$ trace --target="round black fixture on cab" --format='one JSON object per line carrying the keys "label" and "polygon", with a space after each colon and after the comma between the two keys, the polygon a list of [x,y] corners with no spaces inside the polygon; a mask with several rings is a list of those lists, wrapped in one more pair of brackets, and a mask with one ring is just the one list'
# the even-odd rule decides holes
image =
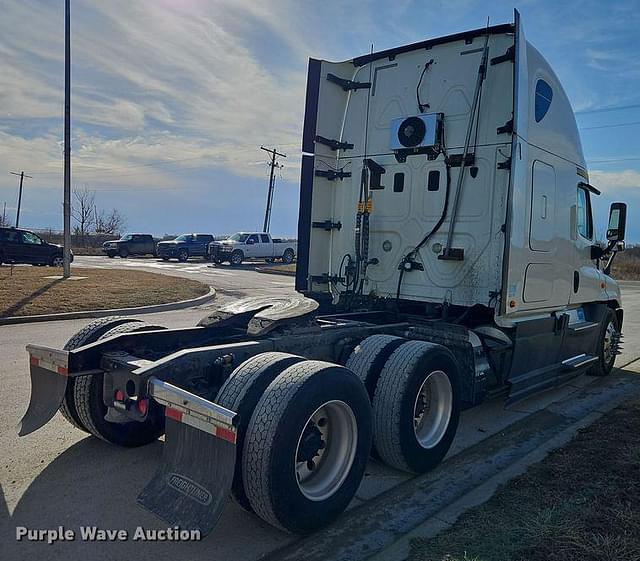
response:
{"label": "round black fixture on cab", "polygon": [[423,141],[426,133],[426,127],[424,121],[417,117],[409,117],[401,123],[398,129],[398,140],[403,146],[409,148],[417,146]]}

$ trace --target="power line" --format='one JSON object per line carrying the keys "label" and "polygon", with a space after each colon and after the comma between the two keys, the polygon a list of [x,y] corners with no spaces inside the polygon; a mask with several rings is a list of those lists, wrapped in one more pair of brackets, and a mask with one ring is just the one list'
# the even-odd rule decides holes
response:
{"label": "power line", "polygon": [[[127,173],[127,169],[146,167],[154,167],[172,165],[183,162],[207,158],[207,161],[195,166],[182,166],[182,169],[195,169],[206,166],[209,162],[213,163],[217,163],[234,160],[232,156],[205,156],[207,155],[190,158],[179,159],[126,166],[114,168],[104,168],[97,166],[87,166],[86,164],[76,163],[75,168],[76,174],[85,175],[89,175],[109,172],[120,177],[138,175],[146,172],[139,172]],[[34,173],[40,176],[59,176],[61,172],[42,171]],[[235,153],[245,153],[254,152],[254,150],[245,149],[247,150],[235,150]],[[84,172],[78,167],[91,167],[93,171]],[[117,173],[123,171],[126,173]]]}
{"label": "power line", "polygon": [[597,113],[614,111],[632,109],[640,108],[640,104],[630,104],[628,105],[613,105],[590,109],[579,110],[574,112],[577,115]]}
{"label": "power line", "polygon": [[593,130],[600,129],[615,128],[629,126],[635,126],[640,125],[640,121],[634,121],[636,122],[623,123],[603,125],[587,127],[581,127],[580,130]]}
{"label": "power line", "polygon": [[588,163],[614,163],[628,161],[640,161],[640,157],[628,157],[624,158],[601,159],[599,159],[587,160]]}
{"label": "power line", "polygon": [[27,175],[22,171],[20,172],[9,172],[9,173],[20,177],[19,190],[17,210],[15,227],[17,228],[19,227],[19,223],[21,204],[23,185],[24,178],[32,178],[32,176]]}

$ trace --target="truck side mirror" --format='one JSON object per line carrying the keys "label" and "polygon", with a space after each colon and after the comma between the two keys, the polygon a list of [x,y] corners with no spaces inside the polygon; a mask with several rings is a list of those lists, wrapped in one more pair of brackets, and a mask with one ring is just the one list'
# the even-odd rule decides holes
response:
{"label": "truck side mirror", "polygon": [[627,204],[619,202],[613,202],[610,207],[609,219],[607,231],[607,241],[614,242],[623,241],[625,237],[626,223],[626,218]]}

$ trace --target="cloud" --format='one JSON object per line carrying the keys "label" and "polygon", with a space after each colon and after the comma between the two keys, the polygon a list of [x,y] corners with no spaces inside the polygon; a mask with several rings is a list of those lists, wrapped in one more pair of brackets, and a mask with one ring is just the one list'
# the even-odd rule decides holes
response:
{"label": "cloud", "polygon": [[614,195],[622,191],[626,196],[629,191],[635,191],[635,195],[640,195],[640,172],[636,170],[626,169],[627,170],[609,172],[600,170],[591,170],[589,173],[590,181],[605,194],[610,195]]}

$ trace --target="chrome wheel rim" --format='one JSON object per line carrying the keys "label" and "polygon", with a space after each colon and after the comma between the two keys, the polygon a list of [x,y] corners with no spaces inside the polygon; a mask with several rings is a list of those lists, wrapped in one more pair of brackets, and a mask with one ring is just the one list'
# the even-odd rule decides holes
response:
{"label": "chrome wheel rim", "polygon": [[231,259],[232,263],[237,264],[241,263],[242,259],[240,255],[238,254],[233,254]]}
{"label": "chrome wheel rim", "polygon": [[358,431],[355,416],[350,406],[343,401],[335,400],[323,404],[309,417],[299,437],[294,459],[296,481],[301,492],[308,499],[314,501],[322,501],[332,496],[340,487],[348,475],[354,461],[358,436]]}
{"label": "chrome wheel rim", "polygon": [[426,377],[417,394],[414,406],[413,418],[414,434],[421,447],[428,449],[435,447],[442,439],[448,427],[451,417],[453,405],[453,390],[448,377],[441,369],[432,372]]}
{"label": "chrome wheel rim", "polygon": [[607,326],[604,336],[603,347],[603,355],[605,364],[609,364],[613,360],[615,356],[614,342],[616,334],[616,328],[614,322],[610,321]]}
{"label": "chrome wheel rim", "polygon": [[61,257],[55,257],[52,262],[53,266],[56,267],[62,267],[64,264],[64,259]]}

